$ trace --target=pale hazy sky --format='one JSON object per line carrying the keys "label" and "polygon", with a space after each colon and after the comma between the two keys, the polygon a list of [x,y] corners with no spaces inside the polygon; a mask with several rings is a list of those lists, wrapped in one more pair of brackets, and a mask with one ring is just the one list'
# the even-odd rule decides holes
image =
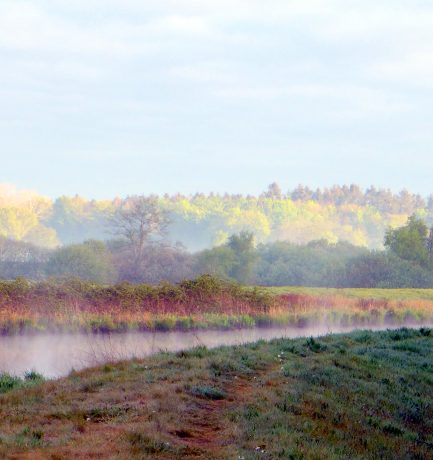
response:
{"label": "pale hazy sky", "polygon": [[0,180],[51,195],[78,193],[95,198],[136,193],[215,191],[254,193],[265,189],[269,182],[278,181],[285,191],[301,183],[317,186],[356,182],[363,186],[373,184],[398,190],[404,187],[425,194],[433,192],[433,1],[267,0],[182,0],[0,0]]}

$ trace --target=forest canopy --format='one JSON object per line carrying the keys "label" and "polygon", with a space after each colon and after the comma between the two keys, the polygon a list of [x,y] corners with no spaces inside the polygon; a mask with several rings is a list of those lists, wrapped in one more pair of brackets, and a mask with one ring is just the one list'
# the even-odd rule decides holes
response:
{"label": "forest canopy", "polygon": [[[258,196],[234,194],[211,194],[149,196],[163,212],[170,216],[170,224],[167,228],[167,237],[172,243],[179,242],[191,252],[225,244],[232,235],[245,231],[254,233],[256,243],[266,244],[276,241],[286,241],[303,245],[315,240],[325,240],[330,243],[344,242],[373,249],[383,248],[384,235],[388,228],[402,227],[410,215],[416,214],[430,225],[433,221],[433,196],[425,198],[404,190],[398,193],[373,187],[363,190],[358,185],[340,186],[313,190],[301,185],[284,193],[278,184],[274,183]],[[77,196],[71,197],[63,196],[53,200],[32,192],[19,191],[11,186],[0,185],[0,236],[10,239],[49,248],[92,240],[108,240],[112,238],[110,224],[114,215],[121,209],[127,208],[136,197],[116,198],[109,200],[92,200]]]}
{"label": "forest canopy", "polygon": [[355,185],[313,190],[303,186],[285,192],[275,183],[259,196],[207,194],[163,196],[133,196],[108,200],[88,200],[79,196],[50,199],[31,192],[19,191],[9,186],[0,186],[0,278],[11,279],[22,276],[32,279],[43,279],[49,277],[75,277],[101,283],[123,282],[144,283],[176,282],[206,273],[243,283],[270,286],[296,285],[302,286],[357,287],[433,287],[433,197],[426,198],[404,191],[397,194],[372,187],[364,191]]}

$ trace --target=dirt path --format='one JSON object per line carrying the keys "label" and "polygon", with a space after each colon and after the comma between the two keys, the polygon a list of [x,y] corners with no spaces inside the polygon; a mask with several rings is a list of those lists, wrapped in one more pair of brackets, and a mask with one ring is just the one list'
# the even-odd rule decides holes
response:
{"label": "dirt path", "polygon": [[225,399],[213,401],[205,400],[199,400],[190,410],[185,418],[182,430],[172,433],[179,439],[181,444],[186,448],[186,454],[181,458],[190,459],[220,459],[233,458],[233,452],[235,451],[237,428],[235,423],[230,421],[227,415],[232,411],[236,412],[240,407],[254,400],[254,388],[259,384],[262,375],[270,371],[268,369],[257,374],[253,377],[249,376],[235,377],[225,389],[227,395]]}

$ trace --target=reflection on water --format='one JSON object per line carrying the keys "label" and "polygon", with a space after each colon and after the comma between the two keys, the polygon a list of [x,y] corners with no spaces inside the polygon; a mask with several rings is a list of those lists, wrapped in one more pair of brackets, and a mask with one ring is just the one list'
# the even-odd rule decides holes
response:
{"label": "reflection on water", "polygon": [[217,330],[205,331],[140,333],[136,332],[108,334],[49,334],[0,337],[0,371],[18,375],[22,375],[26,371],[32,369],[50,378],[66,375],[73,369],[77,370],[106,362],[136,357],[138,358],[161,351],[176,351],[202,345],[209,347],[240,344],[258,340],[284,337],[293,338],[305,336],[316,336],[332,333],[351,331],[355,328],[344,328],[314,327],[301,329],[290,327],[272,327],[235,330]]}

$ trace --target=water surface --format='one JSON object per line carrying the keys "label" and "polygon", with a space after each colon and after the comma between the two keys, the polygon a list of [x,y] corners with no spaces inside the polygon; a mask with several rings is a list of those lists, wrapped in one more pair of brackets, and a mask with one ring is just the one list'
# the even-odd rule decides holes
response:
{"label": "water surface", "polygon": [[[34,370],[49,378],[60,377],[66,375],[73,369],[77,370],[107,362],[136,357],[141,358],[162,350],[167,351],[176,351],[202,345],[210,348],[222,345],[236,345],[256,341],[260,339],[267,339],[286,337],[291,338],[306,336],[318,336],[332,333],[352,331],[357,328],[350,328],[317,326],[305,328],[282,327],[256,328],[236,330],[210,330],[179,332],[136,332],[105,334],[78,333],[70,334],[49,334],[10,336],[0,337],[0,372],[6,372],[16,375],[23,375],[25,371]],[[377,327],[376,331],[387,327]]]}

